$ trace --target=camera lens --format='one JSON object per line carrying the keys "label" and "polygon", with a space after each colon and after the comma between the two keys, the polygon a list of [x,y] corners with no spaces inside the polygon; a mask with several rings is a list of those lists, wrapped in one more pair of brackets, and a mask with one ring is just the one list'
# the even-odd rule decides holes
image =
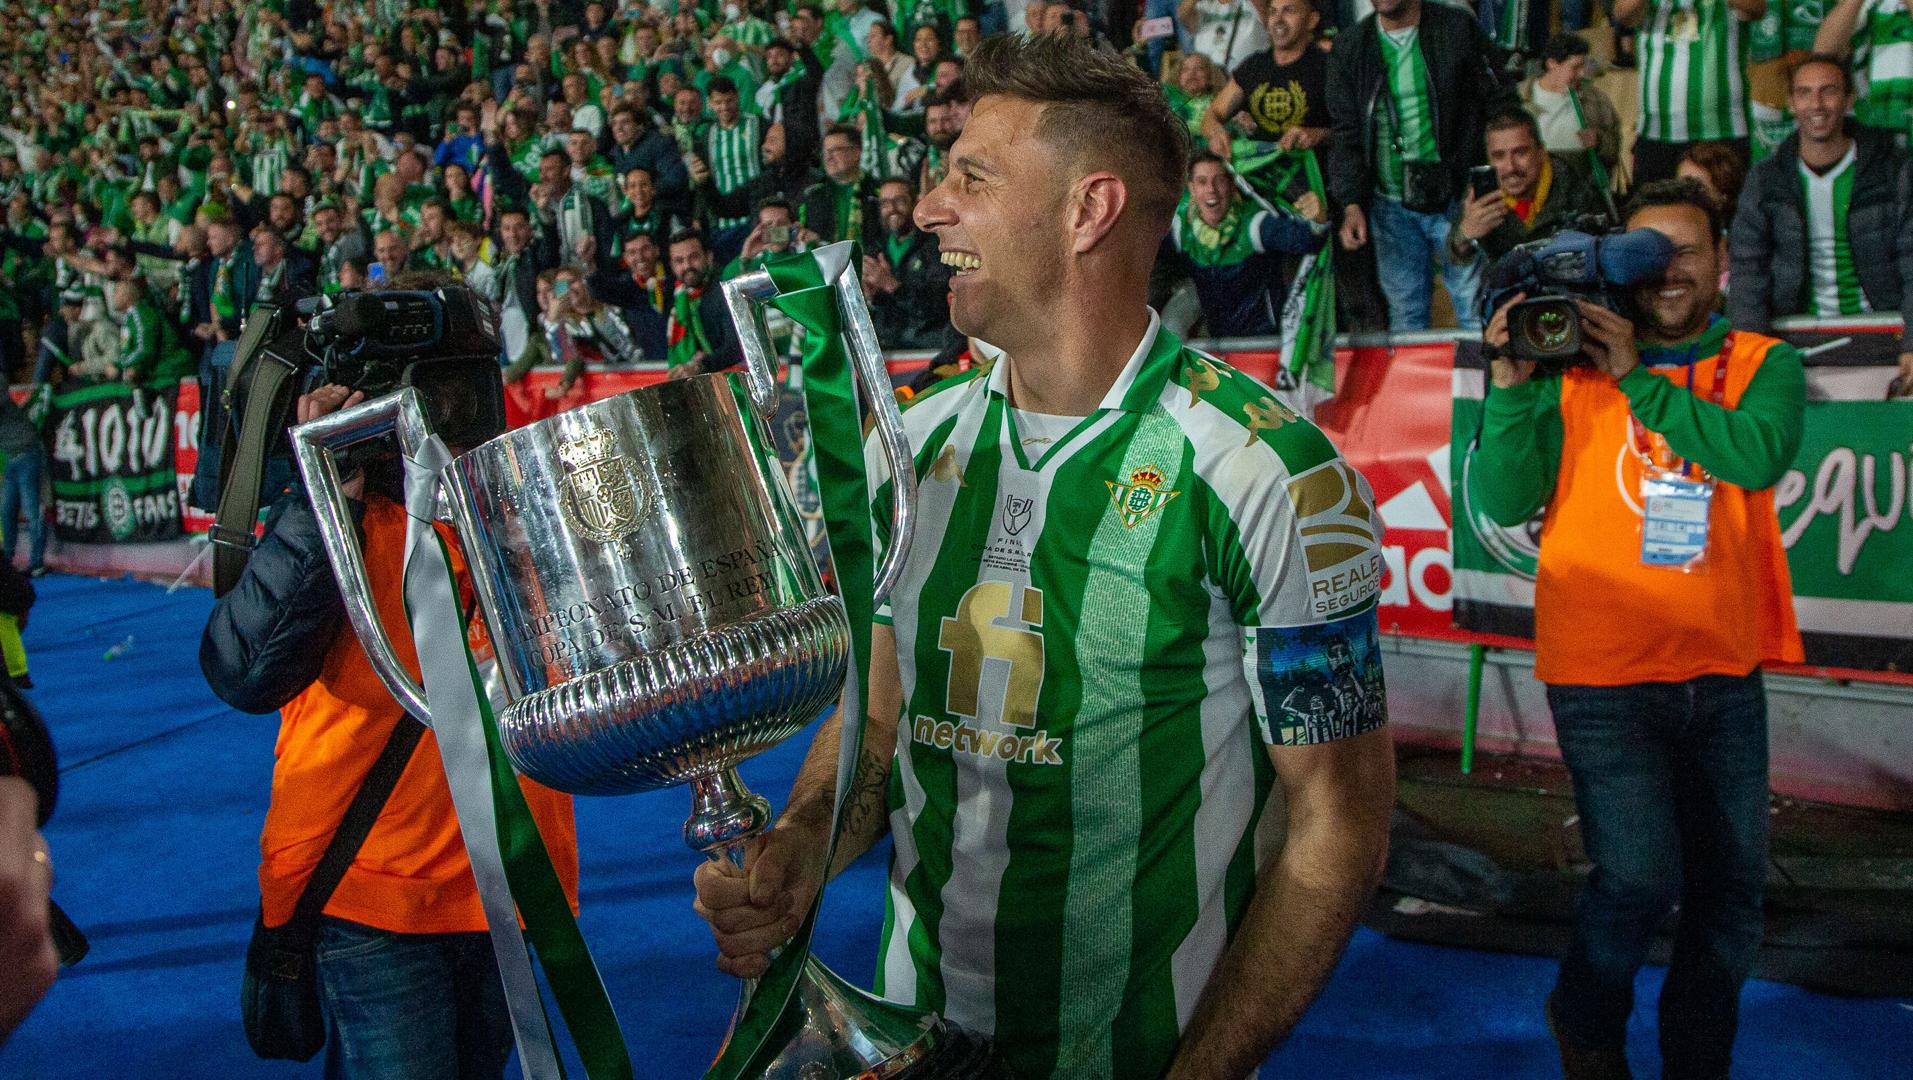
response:
{"label": "camera lens", "polygon": [[1576,327],[1575,316],[1563,306],[1550,306],[1535,310],[1522,324],[1521,333],[1530,351],[1542,355],[1556,355],[1568,350],[1573,343]]}

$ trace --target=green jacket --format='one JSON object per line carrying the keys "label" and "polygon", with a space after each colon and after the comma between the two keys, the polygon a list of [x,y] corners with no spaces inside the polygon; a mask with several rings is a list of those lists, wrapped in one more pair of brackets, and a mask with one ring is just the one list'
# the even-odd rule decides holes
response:
{"label": "green jacket", "polygon": [[196,368],[191,352],[181,340],[178,331],[151,300],[143,297],[127,314],[121,328],[119,366],[124,374],[130,373],[134,378],[128,380],[143,386],[162,389],[194,375]]}
{"label": "green jacket", "polygon": [[[1801,354],[1791,344],[1774,344],[1733,409],[1718,407],[1704,397],[1646,369],[1716,355],[1730,327],[1718,317],[1695,340],[1668,346],[1640,345],[1641,365],[1618,381],[1633,415],[1644,427],[1665,437],[1670,450],[1695,462],[1721,480],[1754,491],[1775,485],[1793,461],[1802,438],[1805,385]],[[1485,404],[1483,426],[1472,472],[1481,507],[1493,521],[1511,527],[1527,521],[1551,500],[1561,463],[1564,437],[1560,406],[1561,382],[1559,376],[1534,379],[1512,388],[1490,388]]]}

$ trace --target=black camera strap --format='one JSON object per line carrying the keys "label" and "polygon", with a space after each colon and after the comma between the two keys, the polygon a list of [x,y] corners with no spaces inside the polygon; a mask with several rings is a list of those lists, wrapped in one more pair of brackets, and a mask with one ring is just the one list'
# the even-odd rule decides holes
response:
{"label": "black camera strap", "polygon": [[249,364],[251,372],[232,371],[234,380],[249,374],[251,381],[245,397],[245,412],[237,425],[228,423],[222,436],[222,466],[224,475],[213,524],[208,534],[213,546],[214,596],[222,596],[236,584],[257,542],[254,535],[270,441],[285,429],[293,396],[286,392],[296,372],[289,365],[262,360]]}

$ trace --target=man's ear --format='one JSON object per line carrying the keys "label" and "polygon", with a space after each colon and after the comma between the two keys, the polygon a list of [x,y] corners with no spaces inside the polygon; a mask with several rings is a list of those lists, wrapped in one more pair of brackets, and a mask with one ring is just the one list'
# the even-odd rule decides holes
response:
{"label": "man's ear", "polygon": [[1115,173],[1106,170],[1089,174],[1076,183],[1066,210],[1072,235],[1072,253],[1082,254],[1094,249],[1114,228],[1128,202],[1126,182]]}

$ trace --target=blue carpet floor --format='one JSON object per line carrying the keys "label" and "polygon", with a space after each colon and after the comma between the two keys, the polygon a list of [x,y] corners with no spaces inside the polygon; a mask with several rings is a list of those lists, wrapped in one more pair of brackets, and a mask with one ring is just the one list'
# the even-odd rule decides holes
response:
{"label": "blue carpet floor", "polygon": [[[320,1076],[319,1064],[263,1063],[251,1057],[239,1028],[236,1001],[244,943],[255,907],[256,840],[267,796],[276,721],[225,710],[203,686],[194,657],[210,594],[131,582],[49,577],[27,632],[37,702],[52,724],[65,765],[63,796],[48,836],[59,867],[55,895],[92,938],[92,955],[69,971],[0,1053],[0,1078],[284,1078]],[[1319,1003],[1265,1070],[1267,1077],[1522,1079],[1556,1075],[1538,1005],[1552,977],[1553,962],[1402,943],[1361,930]],[[693,858],[678,838],[689,799],[680,791],[614,799],[581,799],[577,805],[583,872],[583,925],[611,990],[642,1078],[696,1078],[714,1051],[734,1000],[735,983],[713,969],[708,935],[689,905]],[[1913,1008],[1903,1001],[1839,999],[1773,983],[1753,983],[1746,991],[1737,1077],[1906,1080],[1913,1072]],[[832,886],[818,952],[853,981],[868,982],[880,913],[881,854],[876,852]],[[801,737],[746,767],[747,781],[780,800],[807,741]],[[1639,1076],[1657,1076],[1652,1026],[1638,1018],[1629,1040]],[[1662,972],[1643,973],[1637,999],[1654,1002]],[[130,636],[132,645],[115,660],[102,654]]]}

